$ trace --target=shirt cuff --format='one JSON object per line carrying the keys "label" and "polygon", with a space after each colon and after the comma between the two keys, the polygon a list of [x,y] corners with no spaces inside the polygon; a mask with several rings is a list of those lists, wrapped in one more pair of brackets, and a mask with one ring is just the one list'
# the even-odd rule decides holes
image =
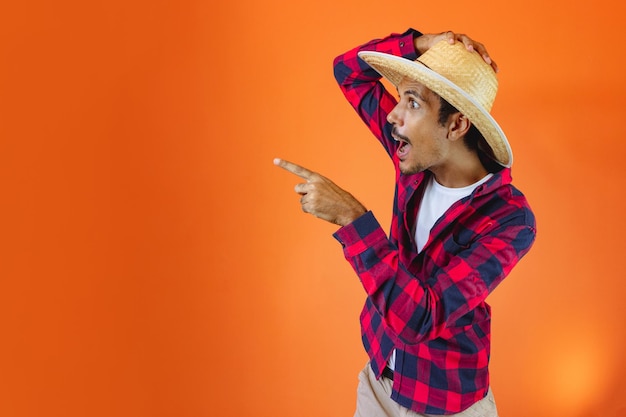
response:
{"label": "shirt cuff", "polygon": [[344,249],[345,257],[351,257],[356,256],[373,246],[373,242],[380,239],[387,240],[387,236],[370,210],[351,223],[341,228],[332,236],[341,243]]}
{"label": "shirt cuff", "polygon": [[399,44],[402,58],[403,57],[410,60],[415,60],[418,58],[418,54],[415,48],[414,43],[414,39],[422,35],[422,33],[414,29],[410,28],[400,36],[399,40]]}

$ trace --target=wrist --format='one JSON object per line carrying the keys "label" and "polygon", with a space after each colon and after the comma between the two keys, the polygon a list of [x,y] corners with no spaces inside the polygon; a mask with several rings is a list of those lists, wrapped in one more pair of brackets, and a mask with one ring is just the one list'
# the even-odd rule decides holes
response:
{"label": "wrist", "polygon": [[361,207],[355,208],[348,214],[341,219],[338,223],[340,226],[344,226],[348,225],[352,223],[357,219],[364,215],[367,211],[362,205]]}
{"label": "wrist", "polygon": [[423,35],[417,36],[414,39],[414,46],[416,51],[418,55],[420,55],[424,53],[429,49],[430,45],[430,35],[426,35],[422,34]]}

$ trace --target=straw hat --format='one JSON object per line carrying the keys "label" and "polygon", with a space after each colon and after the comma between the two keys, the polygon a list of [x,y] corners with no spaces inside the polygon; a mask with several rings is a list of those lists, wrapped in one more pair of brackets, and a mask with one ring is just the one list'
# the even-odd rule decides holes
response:
{"label": "straw hat", "polygon": [[404,77],[421,83],[450,103],[470,120],[482,134],[490,147],[494,158],[498,163],[509,168],[513,160],[512,152],[505,134],[490,113],[496,95],[498,84],[494,71],[477,52],[467,50],[464,44],[460,42],[451,43],[442,39],[414,61],[393,55],[371,51],[362,51],[357,55],[397,87]]}

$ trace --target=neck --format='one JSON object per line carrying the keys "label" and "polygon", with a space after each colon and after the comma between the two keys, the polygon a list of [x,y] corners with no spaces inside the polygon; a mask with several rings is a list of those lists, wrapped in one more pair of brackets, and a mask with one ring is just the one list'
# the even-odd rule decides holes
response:
{"label": "neck", "polygon": [[453,158],[438,166],[429,168],[437,182],[445,187],[454,188],[461,188],[473,184],[486,176],[488,172],[481,163],[476,153],[469,151],[457,158]]}

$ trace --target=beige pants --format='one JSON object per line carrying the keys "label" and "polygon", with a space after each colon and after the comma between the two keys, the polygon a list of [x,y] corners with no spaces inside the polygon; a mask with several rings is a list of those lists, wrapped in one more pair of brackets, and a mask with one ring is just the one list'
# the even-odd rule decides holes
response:
{"label": "beige pants", "polygon": [[[400,405],[390,398],[392,391],[392,385],[393,381],[383,377],[377,380],[368,363],[359,375],[359,383],[357,391],[357,400],[356,411],[354,417],[395,417],[399,416],[414,417],[420,417],[431,416],[426,414],[419,414]],[[458,417],[498,417],[496,406],[491,389],[489,389],[488,395],[467,409],[460,413],[452,415]]]}

